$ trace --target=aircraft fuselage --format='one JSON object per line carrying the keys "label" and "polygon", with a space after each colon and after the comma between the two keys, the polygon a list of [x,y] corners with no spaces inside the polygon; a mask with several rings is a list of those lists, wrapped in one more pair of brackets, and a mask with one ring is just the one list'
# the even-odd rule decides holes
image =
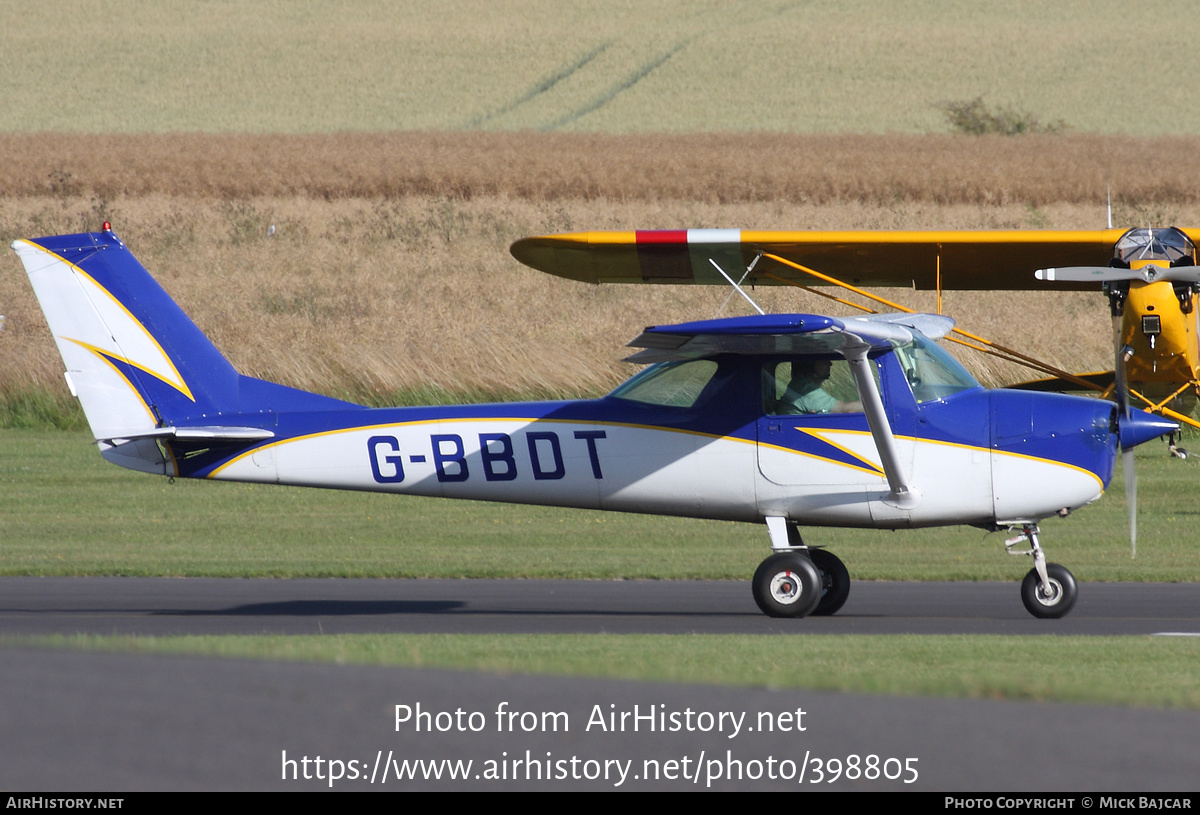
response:
{"label": "aircraft fuselage", "polygon": [[1127,375],[1132,383],[1142,383],[1148,390],[1163,391],[1163,386],[1171,386],[1162,395],[1175,391],[1180,383],[1200,380],[1200,349],[1197,330],[1200,313],[1196,308],[1200,295],[1187,291],[1182,301],[1169,281],[1144,282],[1134,281],[1130,285],[1116,328],[1118,349],[1129,345],[1134,351],[1127,364]]}
{"label": "aircraft fuselage", "polygon": [[895,506],[864,414],[771,415],[763,410],[759,380],[764,359],[734,355],[719,357],[717,371],[693,406],[649,405],[612,396],[586,401],[241,415],[237,422],[270,429],[276,438],[241,449],[167,441],[161,472],[180,476],[650,513],[753,522],[775,514],[804,525],[900,528],[961,523],[987,526],[1042,517],[1089,503],[1101,495],[1113,472],[1114,450],[1109,440],[1112,404],[1057,395],[973,389],[917,404],[893,353],[874,358],[902,462],[921,489],[913,507]]}

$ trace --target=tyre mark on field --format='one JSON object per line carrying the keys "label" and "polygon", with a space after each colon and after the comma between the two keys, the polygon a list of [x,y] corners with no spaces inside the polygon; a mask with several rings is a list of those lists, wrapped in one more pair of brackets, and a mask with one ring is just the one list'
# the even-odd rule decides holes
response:
{"label": "tyre mark on field", "polygon": [[608,49],[612,43],[608,41],[586,54],[574,63],[562,69],[538,83],[520,97],[495,111],[472,119],[465,127],[469,128],[475,128],[490,120],[507,114],[547,92],[582,69]]}
{"label": "tyre mark on field", "polygon": [[[685,27],[703,26],[702,30],[685,37],[672,47],[641,65],[587,103],[547,124],[536,127],[540,131],[551,131],[564,127],[601,108],[648,76],[698,39],[784,15],[799,6],[807,5],[811,0],[791,0],[740,20],[727,20],[725,13],[719,13],[721,19],[714,25],[712,11],[698,12]],[[578,60],[540,81],[516,99],[491,112],[477,116],[468,121],[465,127],[472,129],[509,114],[557,88],[583,70],[614,46],[614,40],[609,40],[584,55]]]}
{"label": "tyre mark on field", "polygon": [[[565,126],[599,109],[639,82],[698,39],[721,32],[754,24],[769,19],[785,15],[800,6],[809,4],[809,0],[792,0],[738,21],[719,20],[717,25],[708,25],[706,29],[684,39],[666,52],[644,64],[631,74],[591,101],[574,111],[539,129],[543,131],[554,130]],[[709,12],[697,14],[694,19],[698,24],[701,19],[712,19]]]}
{"label": "tyre mark on field", "polygon": [[635,72],[584,106],[539,129],[543,131],[554,130],[569,124],[602,107],[619,95],[636,84],[670,59],[697,38],[692,36],[664,54],[638,68]]}

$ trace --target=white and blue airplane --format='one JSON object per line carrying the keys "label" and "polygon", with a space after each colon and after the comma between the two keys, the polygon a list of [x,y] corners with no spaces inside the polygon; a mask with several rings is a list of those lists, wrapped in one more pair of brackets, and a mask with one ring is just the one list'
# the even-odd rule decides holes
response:
{"label": "white and blue airplane", "polygon": [[1111,479],[1117,453],[1176,428],[1173,422],[1094,399],[1024,391],[986,390],[935,342],[954,322],[936,315],[877,315],[855,318],[783,313],[650,327],[629,345],[643,348],[629,360],[652,364],[608,395],[593,400],[374,409],[240,375],[105,225],[103,232],[18,240],[12,246],[23,262],[65,364],[67,385],[80,401],[103,458],[124,467],[167,476],[282,484],[671,515],[766,524],[772,551],[753,576],[753,597],[768,616],[791,617],[835,613],[851,589],[847,569],[835,555],[803,544],[800,525],[891,529],[951,525],[1020,529],[1007,548],[1026,542],[1034,564],[1021,586],[1024,605],[1036,617],[1060,617],[1072,609],[1078,590],[1069,570],[1045,561],[1037,523],[1098,500]]}

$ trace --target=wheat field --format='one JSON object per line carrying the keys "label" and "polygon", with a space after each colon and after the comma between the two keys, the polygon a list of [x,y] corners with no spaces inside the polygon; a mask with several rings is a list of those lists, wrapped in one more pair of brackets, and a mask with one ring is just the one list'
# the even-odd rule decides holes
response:
{"label": "wheat field", "polygon": [[1200,23],[1187,0],[1161,0],[1147,7],[1116,0],[997,0],[979,4],[954,0],[810,0],[591,2],[584,0],[321,0],[224,1],[136,0],[99,6],[83,0],[12,0],[5,4],[0,132],[189,132],[330,133],[343,131],[470,130],[597,132],[694,132],[917,133],[946,132],[938,103],[984,97],[1087,132],[1153,135],[1200,133],[1200,87],[1186,79],[1200,74]]}
{"label": "wheat field", "polygon": [[[234,199],[298,196],[323,199],[428,196],[467,199],[483,195],[534,200],[603,199],[716,203],[828,204],[856,201],[895,210],[913,203],[1039,206],[1062,203],[1091,205],[1097,213],[1089,225],[1101,225],[1107,192],[1113,191],[1117,221],[1170,220],[1175,214],[1170,205],[1200,201],[1200,136],[1139,137],[1087,134],[964,137],[947,135],[675,134],[592,134],[447,132],[312,134],[134,134],[0,133],[0,197],[110,198],[158,193],[190,197]],[[997,212],[991,222],[1008,223],[1013,215]],[[857,221],[843,226],[872,227]]]}

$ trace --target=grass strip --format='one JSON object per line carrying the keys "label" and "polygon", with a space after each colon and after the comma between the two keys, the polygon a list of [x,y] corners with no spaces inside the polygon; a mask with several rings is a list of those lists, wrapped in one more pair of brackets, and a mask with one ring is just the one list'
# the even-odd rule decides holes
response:
{"label": "grass strip", "polygon": [[505,674],[543,674],[866,693],[870,694],[1088,703],[1137,707],[1200,709],[1200,684],[1193,667],[1200,658],[1200,638],[1135,637],[905,636],[795,637],[724,635],[485,635],[357,634],[317,636],[209,636],[187,637],[66,636],[0,639],[0,646],[65,648],[135,653],[190,654],[237,658],[471,670]]}

